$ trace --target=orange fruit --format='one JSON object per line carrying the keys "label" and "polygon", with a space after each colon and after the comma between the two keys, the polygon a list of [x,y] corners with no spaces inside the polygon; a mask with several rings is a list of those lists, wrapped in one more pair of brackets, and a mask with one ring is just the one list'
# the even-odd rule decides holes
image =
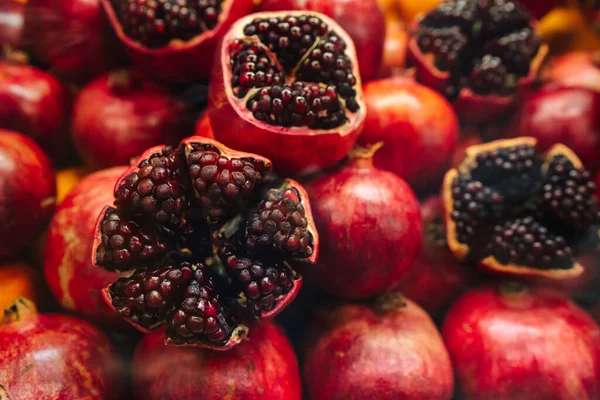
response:
{"label": "orange fruit", "polygon": [[428,12],[437,6],[442,0],[396,0],[396,7],[399,13],[403,20],[410,24],[417,15]]}
{"label": "orange fruit", "polygon": [[17,298],[22,297],[29,299],[35,302],[39,299],[39,277],[35,270],[30,266],[24,263],[18,262],[10,263],[0,264],[0,310],[3,310],[11,306]]}

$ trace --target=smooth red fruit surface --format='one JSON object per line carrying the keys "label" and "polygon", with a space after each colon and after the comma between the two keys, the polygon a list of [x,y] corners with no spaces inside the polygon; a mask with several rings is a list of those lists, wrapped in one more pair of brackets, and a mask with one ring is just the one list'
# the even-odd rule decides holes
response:
{"label": "smooth red fruit surface", "polygon": [[[209,88],[209,115],[216,138],[227,146],[263,155],[273,161],[275,172],[295,174],[312,172],[332,165],[345,157],[354,145],[363,128],[366,109],[364,105],[355,47],[349,35],[333,20],[323,14],[310,11],[284,11],[252,14],[236,22],[225,36],[219,49]],[[302,37],[298,36],[301,24],[308,31]]]}
{"label": "smooth red fruit surface", "polygon": [[259,7],[259,11],[271,11],[302,10],[319,12],[328,16],[340,24],[344,28],[355,43],[361,77],[366,81],[374,78],[380,68],[382,61],[386,23],[383,13],[377,0],[363,0],[359,1],[349,0],[263,0]]}
{"label": "smooth red fruit surface", "polygon": [[100,5],[100,0],[27,0],[25,10],[25,29],[23,39],[23,46],[35,60],[49,67],[53,72],[66,78],[82,82],[93,78],[108,70],[122,61],[122,50],[112,32]]}
{"label": "smooth red fruit surface", "polygon": [[358,142],[367,146],[383,141],[383,146],[374,156],[375,166],[395,173],[407,181],[412,187],[423,189],[441,182],[441,178],[448,167],[453,153],[458,143],[459,135],[458,119],[450,103],[435,91],[408,78],[395,77],[366,83],[363,89],[367,111],[364,130]]}
{"label": "smooth red fruit surface", "polygon": [[108,338],[94,326],[75,318],[59,314],[37,314],[32,303],[23,299],[18,299],[14,306],[5,311],[4,321],[0,325],[0,394],[2,398],[19,400],[32,399],[44,400],[61,399],[116,400],[121,398],[122,365]]}
{"label": "smooth red fruit surface", "polygon": [[438,317],[443,315],[454,301],[464,293],[475,280],[475,274],[465,266],[458,262],[451,252],[446,243],[443,216],[443,205],[439,196],[431,196],[421,203],[421,212],[423,223],[423,247],[415,261],[412,275],[398,288],[405,296],[414,301],[426,310],[431,316]]}
{"label": "smooth red fruit surface", "polygon": [[0,0],[0,48],[16,48],[20,44],[23,31],[24,21],[24,2],[12,0]]}
{"label": "smooth red fruit surface", "polygon": [[485,286],[467,293],[451,308],[443,327],[443,337],[453,362],[462,399],[477,399],[578,400],[597,399],[600,395],[600,329],[588,314],[572,302],[556,292],[545,289],[524,288],[518,285],[507,285],[499,287]]}
{"label": "smooth red fruit surface", "polygon": [[118,178],[126,171],[126,167],[115,167],[91,174],[84,178],[65,199],[57,209],[51,221],[45,245],[44,270],[46,281],[52,293],[62,307],[99,322],[115,322],[121,320],[104,302],[101,294],[101,290],[119,278],[117,273],[104,270],[93,265],[91,257],[95,222],[103,207],[113,202],[112,190]]}
{"label": "smooth red fruit surface", "polygon": [[210,119],[206,113],[203,113],[201,117],[198,120],[195,127],[195,131],[194,135],[199,136],[206,137],[210,139],[215,139],[214,134],[210,120]]}
{"label": "smooth red fruit surface", "polygon": [[410,300],[400,298],[373,305],[343,305],[319,313],[313,324],[314,332],[304,355],[303,374],[308,400],[362,400],[366,399],[389,400],[450,400],[453,393],[453,377],[450,359],[439,332],[426,312]]}
{"label": "smooth red fruit surface", "polygon": [[133,376],[134,394],[136,398],[147,400],[215,400],[226,399],[247,400],[254,399],[277,400],[281,399],[298,400],[302,399],[300,376],[293,348],[281,328],[272,323],[263,323],[253,328],[248,339],[232,350],[225,352],[217,352],[204,349],[167,347],[164,343],[164,333],[159,331],[146,335],[137,346],[133,361]]}
{"label": "smooth red fruit surface", "polygon": [[421,248],[422,230],[419,204],[412,190],[406,182],[392,173],[374,167],[369,155],[350,160],[348,165],[307,183],[306,187],[311,199],[313,213],[321,241],[321,251],[318,264],[310,271],[317,285],[327,292],[346,299],[365,299],[394,288],[409,277],[416,257]]}
{"label": "smooth red fruit surface", "polygon": [[50,217],[55,207],[56,185],[54,172],[50,161],[33,140],[25,136],[9,131],[0,130],[0,259],[16,255],[25,247],[32,244]]}
{"label": "smooth red fruit surface", "polygon": [[46,153],[55,161],[60,161],[67,149],[68,141],[67,123],[69,110],[69,99],[66,91],[59,81],[49,74],[30,66],[0,62],[0,102],[2,106],[0,110],[0,129],[11,130],[28,136],[35,140]]}
{"label": "smooth red fruit surface", "polygon": [[81,156],[87,165],[96,169],[129,164],[132,158],[136,157],[150,147],[163,143],[174,146],[184,137],[188,136],[192,131],[193,122],[184,103],[157,85],[139,77],[128,71],[120,70],[106,74],[91,82],[83,88],[75,102],[72,117],[73,140]]}
{"label": "smooth red fruit surface", "polygon": [[[119,8],[117,6],[122,5],[127,10],[127,0],[120,0],[116,2],[109,0],[100,0],[108,16],[109,21],[135,67],[149,78],[165,82],[177,82],[201,80],[209,78],[213,61],[213,57],[219,41],[234,22],[251,12],[255,4],[255,0],[224,0],[212,2],[218,5],[217,18],[215,26],[202,32],[197,32],[186,39],[165,36],[166,42],[157,46],[153,44],[143,43],[129,36],[123,26]],[[181,25],[186,22],[176,18],[185,18],[189,13],[192,2],[167,0],[161,3],[161,7],[165,4],[171,6],[184,4],[183,12],[175,17],[174,30],[177,31],[177,24]],[[154,23],[162,20],[162,28],[166,26],[164,16],[154,15]],[[146,32],[142,27],[131,27],[137,32]],[[153,28],[150,22],[140,19],[141,23],[146,23]],[[136,17],[126,16],[136,23]],[[168,31],[158,28],[155,33]]]}
{"label": "smooth red fruit surface", "polygon": [[600,92],[584,88],[556,87],[546,86],[528,96],[519,107],[519,111],[508,134],[509,137],[530,136],[537,138],[539,149],[546,150],[556,144],[563,144],[569,147],[576,153],[587,168],[594,171],[600,168],[600,120]]}
{"label": "smooth red fruit surface", "polygon": [[548,70],[547,78],[552,82],[560,85],[578,87],[588,88],[596,91],[600,90],[600,51],[590,52],[579,51],[568,53],[554,59]]}

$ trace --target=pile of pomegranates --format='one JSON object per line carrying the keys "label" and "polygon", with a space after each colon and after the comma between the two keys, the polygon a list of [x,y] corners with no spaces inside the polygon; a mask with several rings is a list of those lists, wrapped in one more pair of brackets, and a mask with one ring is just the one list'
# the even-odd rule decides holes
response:
{"label": "pile of pomegranates", "polygon": [[0,0],[0,400],[104,399],[381,400],[600,400],[600,34],[590,24],[598,14],[598,0],[580,0],[578,8],[553,0]]}

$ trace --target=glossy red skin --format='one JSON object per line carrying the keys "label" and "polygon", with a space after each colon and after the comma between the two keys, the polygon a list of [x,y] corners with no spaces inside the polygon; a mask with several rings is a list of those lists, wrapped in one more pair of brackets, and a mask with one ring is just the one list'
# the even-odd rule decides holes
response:
{"label": "glossy red skin", "polygon": [[359,139],[359,143],[365,145],[383,142],[384,146],[374,156],[375,166],[395,173],[407,181],[414,188],[423,189],[440,183],[443,175],[448,168],[450,160],[459,140],[459,129],[457,116],[449,102],[435,91],[408,78],[401,76],[366,83],[363,88],[367,110],[367,115],[363,132]]}
{"label": "glossy red skin", "polygon": [[416,259],[412,274],[409,279],[398,288],[405,296],[414,301],[431,315],[435,317],[441,317],[447,310],[476,280],[474,271],[469,269],[458,262],[446,244],[441,242],[428,233],[428,229],[443,229],[443,206],[439,196],[431,196],[421,204],[421,213],[423,221],[423,247]]}
{"label": "glossy red skin", "polygon": [[51,221],[45,246],[44,263],[44,272],[47,283],[53,295],[62,307],[98,322],[109,323],[122,321],[105,303],[101,294],[102,289],[116,281],[119,275],[96,266],[92,263],[92,245],[94,238],[94,228],[98,214],[103,207],[113,202],[113,188],[117,180],[127,169],[123,166],[100,171],[89,175],[82,180],[65,199],[57,209]]}
{"label": "glossy red skin", "polygon": [[203,113],[196,123],[194,135],[204,137],[211,139],[215,139],[213,130],[211,124],[210,119],[207,113]]}
{"label": "glossy red skin", "polygon": [[186,42],[176,41],[167,46],[156,49],[149,48],[129,38],[124,32],[117,16],[111,4],[111,0],[99,0],[105,10],[111,25],[136,69],[144,73],[148,78],[166,83],[204,80],[209,77],[213,63],[213,57],[219,41],[233,23],[240,18],[252,12],[255,5],[255,0],[230,0],[231,6],[224,20],[220,16],[220,23],[212,30],[206,32]]}
{"label": "glossy red skin", "polygon": [[547,77],[550,81],[559,85],[588,88],[594,90],[600,90],[600,52],[589,52],[579,51],[568,53],[554,59],[548,71]]}
{"label": "glossy red skin", "polygon": [[527,136],[536,137],[540,150],[548,150],[552,145],[560,143],[570,148],[576,153],[587,168],[593,171],[600,169],[600,112],[600,92],[590,90],[582,88],[552,87],[547,86],[529,95],[522,104],[513,122],[513,127],[509,131],[509,137]]}
{"label": "glossy red skin", "polygon": [[23,43],[25,48],[36,60],[50,67],[53,72],[68,79],[84,82],[97,76],[123,61],[122,49],[111,31],[100,5],[100,0],[27,0],[25,11],[25,29]]}
{"label": "glossy red skin", "polygon": [[54,173],[50,160],[32,139],[10,131],[0,130],[0,259],[17,255],[24,247],[34,244],[35,240],[50,217],[55,207],[56,186]]}
{"label": "glossy red skin", "polygon": [[450,359],[439,332],[426,312],[413,302],[405,299],[405,305],[381,310],[370,308],[365,305],[345,305],[326,312],[315,321],[316,336],[307,347],[304,357],[303,374],[308,400],[362,400],[366,399],[389,400],[450,400],[453,393],[453,377]]}
{"label": "glossy red skin", "polygon": [[356,47],[361,77],[366,81],[374,79],[382,64],[386,22],[377,0],[363,0],[359,1],[351,0],[263,0],[258,11],[306,10],[319,12],[332,18],[346,30],[354,42]]}
{"label": "glossy red skin", "polygon": [[67,123],[69,111],[69,97],[64,87],[52,75],[32,67],[25,65],[10,64],[5,62],[0,62],[0,112],[0,129],[11,130],[28,136],[34,139],[53,160],[60,161],[67,149],[68,141]]}
{"label": "glossy red skin", "polygon": [[33,315],[0,328],[0,396],[7,395],[7,399],[24,400],[28,399],[45,400],[70,400],[74,399],[99,400],[116,400],[122,398],[121,393],[122,366],[108,338],[93,326],[78,319],[59,314]]}
{"label": "glossy red skin", "polygon": [[465,294],[450,310],[443,328],[443,337],[453,362],[458,382],[463,399],[526,400],[583,400],[600,398],[600,329],[590,316],[572,302],[556,292],[546,289],[529,289],[519,293],[503,293],[498,287],[485,286]]}
{"label": "glossy red skin", "polygon": [[0,47],[3,48],[8,45],[11,48],[17,48],[21,40],[24,23],[24,2],[13,0],[0,0]]}
{"label": "glossy red skin", "polygon": [[169,347],[164,344],[164,329],[146,335],[139,344],[134,355],[132,371],[135,398],[146,400],[217,400],[225,399],[246,400],[254,399],[275,400],[302,400],[300,376],[293,348],[281,328],[271,323],[263,323],[252,328],[249,339],[227,352],[222,352],[186,347]]}
{"label": "glossy red skin", "polygon": [[336,296],[347,299],[366,299],[396,287],[409,277],[413,264],[421,248],[422,234],[421,219],[418,201],[409,185],[394,174],[373,167],[371,159],[357,159],[338,170],[307,183],[305,186],[310,197],[312,210],[320,240],[320,255],[318,263],[308,271],[320,288]]}
{"label": "glossy red skin", "polygon": [[184,104],[159,86],[149,81],[131,77],[135,82],[113,83],[117,72],[114,75],[106,74],[91,82],[82,89],[74,105],[72,119],[73,141],[82,158],[89,167],[97,169],[126,164],[150,147],[163,143],[174,146],[183,138],[192,133],[193,123]]}

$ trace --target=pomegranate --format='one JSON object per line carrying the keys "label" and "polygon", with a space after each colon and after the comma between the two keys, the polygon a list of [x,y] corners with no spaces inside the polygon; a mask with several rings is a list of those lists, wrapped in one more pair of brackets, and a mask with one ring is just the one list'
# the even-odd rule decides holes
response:
{"label": "pomegranate", "polygon": [[545,150],[556,144],[560,143],[570,147],[579,156],[586,167],[594,171],[600,169],[600,159],[598,155],[600,148],[600,97],[600,92],[584,88],[568,87],[556,87],[546,86],[526,97],[519,109],[518,113],[514,118],[512,127],[507,136],[512,137],[527,135],[537,138],[541,150]]}
{"label": "pomegranate", "polygon": [[519,399],[538,400],[597,399],[600,395],[600,329],[590,316],[572,302],[552,290],[527,288],[517,284],[498,286],[485,286],[467,293],[451,308],[443,327],[443,337],[453,362],[461,399]]}
{"label": "pomegranate", "polygon": [[194,348],[176,348],[165,346],[162,332],[158,331],[144,336],[136,349],[133,361],[133,385],[136,398],[147,400],[208,400],[225,399],[248,400],[252,399],[277,400],[302,400],[299,370],[293,349],[281,328],[272,323],[263,323],[256,326],[250,334],[249,339],[230,351],[220,352]]}
{"label": "pomegranate", "polygon": [[67,123],[69,108],[69,100],[66,90],[52,75],[29,66],[12,64],[0,62],[0,102],[2,106],[0,110],[0,129],[10,130],[24,134],[34,139],[47,154],[55,161],[60,161],[65,155],[68,145]]}
{"label": "pomegranate", "polygon": [[94,264],[112,271],[132,271],[103,290],[104,299],[122,317],[142,332],[147,332],[167,323],[165,342],[177,345],[193,345],[223,350],[239,344],[248,331],[248,325],[256,320],[272,318],[292,301],[301,287],[302,279],[292,268],[296,261],[315,263],[318,252],[318,236],[313,223],[308,197],[301,185],[292,180],[280,180],[270,173],[271,161],[257,155],[232,150],[213,140],[195,135],[186,139],[176,148],[157,146],[146,151],[117,181],[114,191],[114,207],[105,207],[98,217],[92,254]]}
{"label": "pomegranate", "polygon": [[590,52],[579,51],[565,54],[552,60],[551,66],[549,67],[547,77],[550,81],[564,86],[568,86],[588,88],[592,90],[600,91],[600,51]]}
{"label": "pomegranate", "polygon": [[590,174],[571,150],[563,145],[555,145],[546,154],[541,154],[535,138],[523,137],[510,140],[500,140],[468,148],[466,158],[458,168],[450,170],[446,175],[442,189],[446,214],[447,240],[450,248],[458,259],[478,263],[486,270],[504,275],[535,279],[570,279],[582,274],[584,268],[576,259],[598,243],[598,225],[600,216],[595,184]]}
{"label": "pomegranate", "polygon": [[338,306],[320,312],[314,323],[314,338],[310,342],[304,355],[303,374],[308,400],[332,400],[337,399],[352,400],[375,399],[380,400],[411,399],[451,400],[453,392],[453,375],[450,359],[439,332],[426,312],[410,300],[399,298],[395,295],[374,305],[352,304]]}
{"label": "pomegranate", "polygon": [[206,137],[210,139],[215,139],[211,124],[210,119],[205,112],[198,120],[195,127],[195,135],[198,136]]}
{"label": "pomegranate", "polygon": [[423,221],[423,247],[414,264],[412,275],[398,288],[402,293],[422,307],[431,315],[436,318],[443,316],[447,310],[476,280],[473,272],[458,262],[449,249],[445,238],[443,214],[443,205],[440,196],[433,196],[426,199],[421,205],[421,213]]}
{"label": "pomegranate", "polygon": [[309,172],[329,166],[342,159],[351,149],[363,128],[365,114],[357,59],[352,39],[333,20],[319,13],[290,11],[254,14],[237,21],[225,36],[219,50],[209,89],[209,115],[216,139],[229,146],[263,155],[273,160],[275,171],[292,173]]}
{"label": "pomegranate", "polygon": [[4,319],[0,325],[0,397],[7,399],[69,399],[116,400],[122,398],[122,366],[108,338],[93,326],[76,318],[58,314],[38,314],[33,303],[24,299],[18,299],[13,306],[4,312]]}
{"label": "pomegranate", "polygon": [[358,1],[348,0],[263,0],[259,7],[259,11],[280,11],[293,10],[318,12],[328,16],[337,22],[343,29],[347,31],[356,48],[357,58],[361,77],[365,80],[373,79],[378,71],[382,62],[386,24],[384,16],[377,0],[364,0]]}
{"label": "pomegranate", "polygon": [[33,243],[52,214],[55,207],[56,185],[54,173],[50,161],[32,139],[10,131],[0,130],[0,258],[6,258],[16,255],[24,248]]}
{"label": "pomegranate", "polygon": [[82,89],[74,105],[72,120],[73,140],[82,158],[88,166],[97,169],[127,164],[148,148],[164,142],[168,145],[176,146],[179,141],[190,134],[193,128],[190,111],[184,103],[155,84],[125,70],[118,70],[102,76],[91,82]]}
{"label": "pomegranate", "polygon": [[19,1],[11,0],[0,0],[0,48],[2,49],[18,47],[21,41],[24,23],[24,3]]}
{"label": "pomegranate", "polygon": [[323,244],[318,266],[311,271],[316,284],[327,292],[346,299],[365,299],[394,288],[408,278],[421,247],[422,233],[419,204],[412,190],[405,181],[393,174],[373,166],[372,151],[355,151],[347,164],[336,170],[307,183],[307,190],[311,199],[316,224]]}
{"label": "pomegranate", "polygon": [[96,220],[102,209],[113,201],[112,190],[118,178],[126,171],[126,167],[115,167],[88,175],[74,188],[57,209],[51,221],[45,245],[43,264],[46,281],[53,295],[62,307],[98,322],[115,322],[121,319],[104,303],[101,291],[118,278],[118,274],[95,267],[90,257]]}
{"label": "pomegranate", "polygon": [[25,22],[23,38],[23,47],[35,60],[47,66],[55,73],[68,79],[84,82],[97,76],[123,61],[122,51],[117,40],[112,33],[100,5],[100,0],[29,0],[25,2]]}
{"label": "pomegranate", "polygon": [[111,24],[135,67],[151,78],[166,82],[194,81],[208,78],[213,64],[212,60],[218,42],[229,28],[232,23],[252,11],[255,0],[203,0],[195,2],[188,0],[141,1],[133,0],[101,0]]}
{"label": "pomegranate", "polygon": [[395,173],[407,181],[413,188],[422,189],[439,186],[444,173],[448,167],[459,138],[458,120],[452,106],[438,93],[406,77],[396,77],[367,83],[363,88],[367,113],[364,130],[358,142],[368,146],[382,141],[385,145],[374,156],[375,166]]}
{"label": "pomegranate", "polygon": [[512,0],[446,0],[431,11],[413,22],[411,38],[408,45],[409,62],[416,66],[416,76],[419,81],[442,93],[455,104],[458,114],[467,120],[482,121],[501,115],[513,102],[519,89],[527,86],[535,80],[538,71],[548,51],[548,46],[543,43],[536,32],[536,22],[522,4]]}

